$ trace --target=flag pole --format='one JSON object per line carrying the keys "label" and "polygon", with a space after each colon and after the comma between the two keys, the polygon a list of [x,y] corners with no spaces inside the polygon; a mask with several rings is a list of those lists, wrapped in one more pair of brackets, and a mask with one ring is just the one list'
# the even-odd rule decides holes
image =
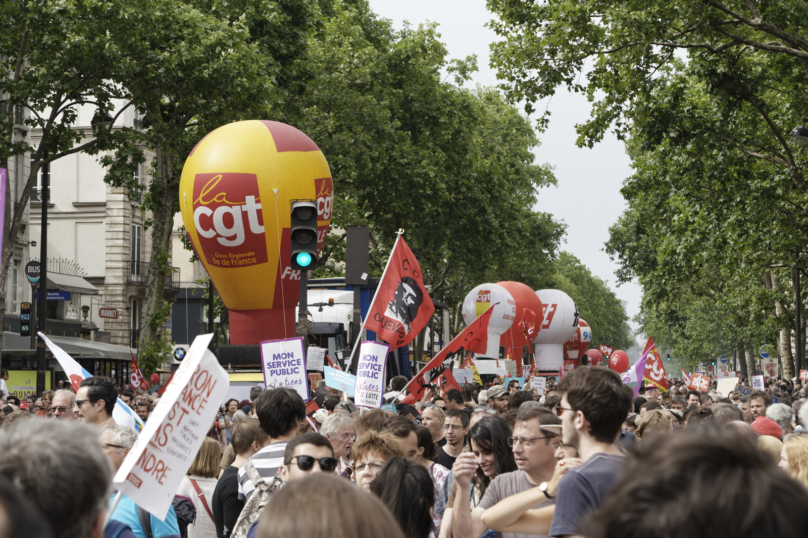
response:
{"label": "flag pole", "polygon": [[[361,324],[357,338],[351,353],[349,357],[349,361],[346,365],[346,372],[349,371],[353,358],[362,339],[362,335],[365,329],[367,317],[361,322]],[[399,229],[395,243],[390,256],[380,279],[379,283],[383,282],[399,241],[404,232],[404,229]],[[373,307],[378,296],[378,293],[374,293],[374,297],[370,304],[368,311],[368,315],[373,309]]]}

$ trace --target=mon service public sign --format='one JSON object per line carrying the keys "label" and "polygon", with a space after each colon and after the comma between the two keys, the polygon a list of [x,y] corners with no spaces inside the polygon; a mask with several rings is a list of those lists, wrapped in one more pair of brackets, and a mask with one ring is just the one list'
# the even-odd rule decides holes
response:
{"label": "mon service public sign", "polygon": [[276,388],[285,387],[295,390],[305,401],[309,401],[308,381],[305,355],[302,336],[287,339],[261,342],[262,366],[266,388]]}
{"label": "mon service public sign", "polygon": [[379,408],[382,404],[382,396],[385,385],[385,369],[387,356],[390,346],[383,343],[371,341],[363,341],[360,346],[360,355],[357,367],[355,390],[355,403],[358,407]]}

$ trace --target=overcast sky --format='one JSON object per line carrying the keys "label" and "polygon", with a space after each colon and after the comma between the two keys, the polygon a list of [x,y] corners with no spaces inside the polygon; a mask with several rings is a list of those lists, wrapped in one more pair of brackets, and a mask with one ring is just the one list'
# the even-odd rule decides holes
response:
{"label": "overcast sky", "polygon": [[[552,114],[549,129],[540,135],[542,144],[536,151],[537,162],[549,163],[554,167],[559,186],[541,190],[536,210],[550,213],[567,224],[567,234],[562,248],[579,258],[593,273],[607,282],[620,300],[624,301],[630,318],[638,314],[642,289],[635,282],[616,287],[615,266],[603,250],[609,234],[608,229],[617,219],[627,205],[619,192],[623,182],[631,173],[630,162],[622,144],[613,136],[608,136],[593,149],[579,148],[575,145],[576,136],[575,125],[584,121],[589,116],[590,106],[584,97],[569,94],[562,90],[548,104]],[[489,45],[498,38],[485,24],[492,18],[484,0],[370,0],[371,7],[378,14],[393,21],[398,30],[406,20],[414,26],[428,21],[437,23],[451,58],[464,58],[471,54],[477,54],[479,69],[468,86],[493,86],[498,83],[495,72],[489,65]],[[543,103],[537,110],[543,110],[548,103]]]}

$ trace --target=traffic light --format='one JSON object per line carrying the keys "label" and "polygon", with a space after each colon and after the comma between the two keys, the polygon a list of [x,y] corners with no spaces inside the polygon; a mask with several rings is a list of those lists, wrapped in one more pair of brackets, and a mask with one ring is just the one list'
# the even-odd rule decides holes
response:
{"label": "traffic light", "polygon": [[670,354],[667,354],[667,356],[666,360],[669,361],[671,360]]}
{"label": "traffic light", "polygon": [[298,201],[291,204],[291,270],[314,270],[318,267],[317,250],[317,220],[318,214],[316,204],[310,201]]}

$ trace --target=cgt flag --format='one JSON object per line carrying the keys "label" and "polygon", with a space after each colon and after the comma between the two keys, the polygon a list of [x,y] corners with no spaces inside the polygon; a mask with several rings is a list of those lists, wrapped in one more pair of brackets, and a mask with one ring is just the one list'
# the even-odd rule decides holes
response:
{"label": "cgt flag", "polygon": [[130,378],[130,382],[135,389],[139,388],[148,391],[149,387],[143,376],[141,371],[132,352],[130,350],[130,354],[132,355],[132,361]]}
{"label": "cgt flag", "polygon": [[477,353],[484,353],[487,345],[488,325],[494,308],[493,304],[489,309],[476,319],[459,334],[430,361],[405,387],[410,393],[401,401],[411,404],[420,400],[426,388],[437,381],[442,376],[449,382],[456,382],[451,374],[451,368],[456,358],[465,356],[466,351]]}
{"label": "cgt flag", "polygon": [[688,387],[691,383],[691,376],[686,373],[683,368],[680,368],[682,374],[682,378]]}
{"label": "cgt flag", "polygon": [[403,239],[399,235],[370,309],[364,327],[377,333],[380,339],[390,344],[391,348],[397,348],[409,344],[426,325],[435,310],[433,303],[426,290],[418,261]]}
{"label": "cgt flag", "polygon": [[644,375],[644,379],[656,386],[661,392],[667,392],[669,388],[669,384],[664,367],[653,339],[650,336],[640,359],[647,357],[646,365]]}

